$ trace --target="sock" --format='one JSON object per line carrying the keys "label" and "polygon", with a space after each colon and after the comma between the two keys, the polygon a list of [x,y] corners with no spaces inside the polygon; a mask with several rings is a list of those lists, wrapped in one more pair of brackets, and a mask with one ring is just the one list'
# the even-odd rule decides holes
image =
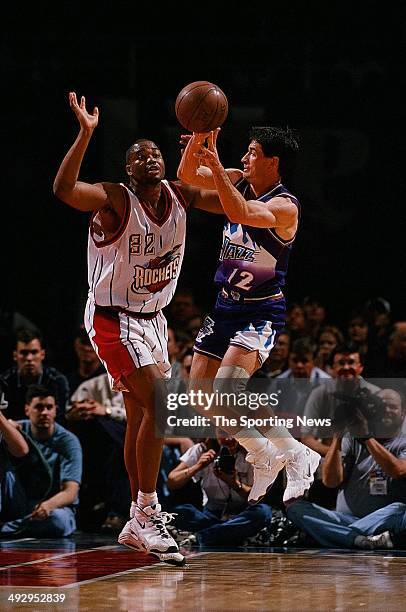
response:
{"label": "sock", "polygon": [[286,427],[280,426],[275,426],[268,430],[264,434],[269,441],[280,450],[284,452],[291,450],[298,450],[302,447],[301,443],[291,436],[289,432]]}
{"label": "sock", "polygon": [[133,501],[131,502],[130,511],[130,518],[134,518],[137,505],[137,502]]}
{"label": "sock", "polygon": [[[256,454],[260,453],[261,451],[265,449],[268,443],[266,437],[255,429],[249,428],[244,428],[234,436],[243,447],[249,452]],[[252,432],[256,433],[258,437],[253,437]]]}
{"label": "sock", "polygon": [[137,504],[140,508],[144,508],[148,506],[153,506],[157,504],[158,503],[158,499],[156,491],[155,491],[151,493],[144,493],[140,491],[139,490],[137,500]]}

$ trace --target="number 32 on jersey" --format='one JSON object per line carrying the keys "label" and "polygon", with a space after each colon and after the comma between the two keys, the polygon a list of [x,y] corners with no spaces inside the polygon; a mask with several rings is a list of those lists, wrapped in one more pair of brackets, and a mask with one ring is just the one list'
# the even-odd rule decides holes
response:
{"label": "number 32 on jersey", "polygon": [[131,234],[129,238],[129,251],[130,255],[142,255],[146,256],[151,255],[155,255],[155,241],[156,237],[154,233],[147,233],[145,236],[145,241],[143,235],[139,233],[135,234]]}

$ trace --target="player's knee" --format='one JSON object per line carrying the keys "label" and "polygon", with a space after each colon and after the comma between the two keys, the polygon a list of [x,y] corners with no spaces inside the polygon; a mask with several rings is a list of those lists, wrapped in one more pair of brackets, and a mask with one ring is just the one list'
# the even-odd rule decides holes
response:
{"label": "player's knee", "polygon": [[248,381],[250,377],[247,371],[243,368],[239,366],[223,366],[219,368],[213,383],[213,391],[220,393],[232,393],[236,395],[245,392]]}

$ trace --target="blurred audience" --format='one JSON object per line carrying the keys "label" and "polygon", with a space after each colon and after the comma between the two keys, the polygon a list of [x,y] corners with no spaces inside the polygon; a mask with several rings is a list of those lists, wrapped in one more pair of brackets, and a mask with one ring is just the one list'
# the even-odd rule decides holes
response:
{"label": "blurred audience", "polygon": [[296,303],[292,303],[287,309],[286,318],[286,326],[289,330],[291,335],[291,340],[293,341],[307,334],[305,313],[303,308],[300,304]]}
{"label": "blurred audience", "polygon": [[197,316],[199,316],[198,308],[195,303],[193,293],[190,289],[184,288],[179,288],[177,291],[168,307],[167,316],[169,324],[174,330],[185,330],[189,322]]}
{"label": "blurred audience", "polygon": [[[71,535],[76,528],[75,515],[82,469],[82,454],[79,441],[76,436],[55,422],[56,414],[56,400],[53,391],[42,385],[30,385],[26,394],[25,413],[28,419],[17,421],[7,421],[1,416],[1,427],[2,435],[8,450],[15,460],[1,467],[6,470],[1,479],[1,524],[0,533],[8,537],[23,533],[28,536],[46,538],[65,537]],[[10,424],[17,428],[18,438],[11,435]]]}
{"label": "blurred audience", "polygon": [[57,421],[64,422],[64,415],[66,406],[69,399],[69,386],[66,377],[56,369],[44,364],[46,353],[41,336],[38,332],[26,330],[17,331],[15,349],[13,355],[15,365],[1,374],[6,384],[5,398],[8,402],[8,417],[17,420],[23,418],[25,409],[25,398],[29,384],[40,384],[49,388],[55,397],[57,409]]}
{"label": "blurred audience", "polygon": [[406,321],[399,321],[394,324],[393,329],[389,337],[387,349],[387,357],[384,374],[388,378],[406,378]]}
{"label": "blurred audience", "polygon": [[307,338],[301,338],[303,339],[298,339],[293,343],[291,352],[288,359],[288,368],[276,378],[281,379],[307,379],[312,383],[317,383],[319,379],[325,379],[330,378],[330,375],[320,368],[315,366],[314,353],[314,344]]}
{"label": "blurred audience", "polygon": [[77,367],[71,372],[67,376],[71,394],[74,393],[81,383],[91,378],[105,374],[105,369],[92,346],[87,333],[84,327],[81,327],[78,331],[74,339],[74,348],[77,358]]}
{"label": "blurred audience", "polygon": [[[302,303],[292,303],[288,309],[286,325],[264,365],[251,379],[256,391],[254,378],[265,378],[270,391],[283,391],[284,401],[277,411],[278,417],[305,416],[308,424],[291,429],[291,433],[324,457],[305,501],[298,500],[288,507],[288,516],[316,545],[372,549],[406,541],[405,506],[406,451],[400,440],[406,441],[406,429],[402,399],[405,392],[406,364],[406,320],[392,321],[390,303],[378,296],[353,309],[346,330],[346,346],[341,329],[327,321],[325,304],[319,296],[307,296]],[[38,537],[68,535],[75,529],[77,509],[80,528],[88,531],[119,531],[127,516],[131,496],[123,459],[126,417],[122,394],[111,391],[107,375],[83,328],[79,329],[73,341],[77,360],[67,377],[45,363],[46,355],[41,335],[27,319],[27,328],[18,331],[14,352],[15,365],[2,373],[0,400],[0,525],[7,537],[25,532]],[[165,437],[157,489],[165,511],[178,511],[177,534],[203,546],[234,545],[248,540],[265,543],[270,534],[271,507],[283,508],[284,473],[282,469],[266,498],[259,506],[248,507],[247,500],[252,480],[252,466],[245,461],[245,452],[231,437],[195,443],[189,438],[189,428],[175,432],[183,437]],[[191,290],[183,288],[177,291],[168,313],[168,352],[172,367],[171,393],[186,391],[193,357],[193,343],[203,321]],[[77,459],[82,457],[78,437],[83,448],[83,480],[78,508],[77,498],[81,476]],[[366,406],[380,422],[379,432],[365,415]],[[323,427],[318,419],[332,419],[333,427]],[[39,395],[37,384],[45,386],[47,396]],[[70,432],[54,422],[56,411],[58,423],[67,424]],[[75,461],[71,456],[71,448],[78,448]],[[384,385],[382,378],[397,379]],[[364,381],[363,374],[378,381]],[[37,387],[36,396],[26,394]],[[5,332],[10,342],[11,326]],[[254,539],[260,530],[262,540]],[[290,530],[295,529],[285,517]],[[3,344],[3,361],[7,344]]]}
{"label": "blurred audience", "polygon": [[337,345],[343,344],[344,340],[343,335],[337,327],[331,325],[322,328],[317,337],[317,347],[316,351],[315,364],[320,368],[329,374],[331,374],[331,370],[329,364],[330,356]]}
{"label": "blurred audience", "polygon": [[83,451],[83,481],[80,494],[80,505],[79,520],[81,528],[88,530],[100,528],[108,530],[120,530],[125,522],[131,499],[129,483],[124,463],[124,444],[126,429],[126,416],[122,392],[112,391],[107,374],[103,374],[89,379],[81,384],[72,396],[66,416],[69,429],[77,435],[81,443]]}
{"label": "blurred audience", "polygon": [[325,325],[326,313],[326,309],[322,301],[319,297],[312,295],[314,296],[307,296],[303,301],[303,308],[306,319],[306,327],[307,333],[311,338],[315,339],[319,336],[321,328]]}
{"label": "blurred audience", "polygon": [[283,330],[278,336],[276,340],[275,345],[272,349],[268,358],[264,363],[261,370],[268,378],[274,378],[283,373],[288,367],[288,360],[290,348],[290,335],[287,330]]}
{"label": "blurred audience", "polygon": [[368,322],[366,316],[361,313],[355,313],[351,318],[348,325],[347,335],[348,337],[348,343],[355,348],[360,355],[366,357],[368,350]]}

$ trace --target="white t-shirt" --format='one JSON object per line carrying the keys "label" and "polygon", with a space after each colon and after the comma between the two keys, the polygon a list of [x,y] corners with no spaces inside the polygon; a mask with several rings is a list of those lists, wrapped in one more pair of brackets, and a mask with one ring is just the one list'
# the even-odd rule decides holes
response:
{"label": "white t-shirt", "polygon": [[[230,488],[227,483],[218,478],[214,470],[214,464],[211,463],[196,474],[193,478],[194,482],[200,482],[203,492],[203,505],[209,509],[215,510],[222,509],[228,504],[227,509],[229,513],[234,514],[242,511],[248,502],[236,491]],[[239,481],[244,484],[252,486],[253,482],[253,466],[245,460],[245,453],[239,448],[235,455],[236,462],[235,467]],[[200,457],[207,449],[202,442],[191,447],[180,457],[180,461],[184,462],[189,468],[196,464]]]}

